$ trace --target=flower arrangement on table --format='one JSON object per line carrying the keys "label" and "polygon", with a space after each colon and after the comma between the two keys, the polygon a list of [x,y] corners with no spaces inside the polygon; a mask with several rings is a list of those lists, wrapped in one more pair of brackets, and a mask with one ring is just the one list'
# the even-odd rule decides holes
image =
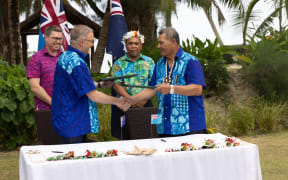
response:
{"label": "flower arrangement on table", "polygon": [[71,160],[81,159],[94,158],[98,158],[107,157],[116,156],[118,155],[118,151],[114,149],[110,150],[109,149],[106,153],[102,152],[99,153],[95,151],[92,151],[86,150],[86,154],[84,155],[79,156],[75,156],[74,151],[69,151],[68,153],[56,156],[48,157],[47,160],[48,161],[66,160],[73,159]]}
{"label": "flower arrangement on table", "polygon": [[202,147],[202,149],[210,149],[217,148],[215,141],[211,139],[207,139]]}
{"label": "flower arrangement on table", "polygon": [[184,142],[186,143],[181,143],[181,148],[169,148],[165,149],[165,152],[170,152],[185,151],[192,151],[197,150],[195,146],[191,143],[188,143]]}
{"label": "flower arrangement on table", "polygon": [[239,143],[235,137],[227,137],[225,138],[226,146],[229,147],[234,146],[232,147],[239,146],[240,145],[240,141]]}

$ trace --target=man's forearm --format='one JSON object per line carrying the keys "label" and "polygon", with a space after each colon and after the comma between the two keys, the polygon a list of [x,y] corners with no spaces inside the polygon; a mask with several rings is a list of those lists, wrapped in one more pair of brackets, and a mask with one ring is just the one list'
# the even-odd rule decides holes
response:
{"label": "man's forearm", "polygon": [[123,87],[118,83],[117,83],[113,85],[113,88],[119,96],[127,97],[131,97],[130,96],[124,87]]}
{"label": "man's forearm", "polygon": [[118,98],[117,98],[107,95],[106,94],[96,90],[93,90],[86,94],[90,100],[96,102],[96,103],[105,104],[110,104],[117,105],[118,103]]}
{"label": "man's forearm", "polygon": [[154,96],[156,95],[156,90],[147,88],[145,89],[139,93],[133,96],[132,97],[133,101],[136,103],[138,103],[142,101],[149,100]]}
{"label": "man's forearm", "polygon": [[174,86],[174,93],[177,94],[183,95],[186,96],[198,96],[202,95],[203,88],[202,85],[190,84],[191,85],[181,86]]}
{"label": "man's forearm", "polygon": [[34,88],[31,89],[34,94],[36,97],[50,106],[51,106],[52,102],[52,100],[51,96],[47,93],[43,87],[39,86],[40,87]]}

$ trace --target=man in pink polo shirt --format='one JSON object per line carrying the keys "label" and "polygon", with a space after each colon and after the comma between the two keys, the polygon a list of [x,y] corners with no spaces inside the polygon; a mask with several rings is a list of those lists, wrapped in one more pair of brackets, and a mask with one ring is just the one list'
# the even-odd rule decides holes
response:
{"label": "man in pink polo shirt", "polygon": [[60,27],[52,25],[47,27],[44,34],[45,42],[46,44],[44,48],[33,55],[28,63],[27,67],[27,76],[31,89],[35,96],[35,111],[42,110],[51,110],[51,100],[53,88],[53,84],[55,68],[59,57],[62,53],[61,47],[63,39],[63,33]]}

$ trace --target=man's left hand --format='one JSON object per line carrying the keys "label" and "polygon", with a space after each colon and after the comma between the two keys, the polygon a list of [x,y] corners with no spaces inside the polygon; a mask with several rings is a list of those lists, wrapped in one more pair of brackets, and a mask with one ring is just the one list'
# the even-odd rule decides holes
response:
{"label": "man's left hand", "polygon": [[161,94],[165,95],[170,93],[171,85],[164,83],[156,86],[156,91],[160,92]]}

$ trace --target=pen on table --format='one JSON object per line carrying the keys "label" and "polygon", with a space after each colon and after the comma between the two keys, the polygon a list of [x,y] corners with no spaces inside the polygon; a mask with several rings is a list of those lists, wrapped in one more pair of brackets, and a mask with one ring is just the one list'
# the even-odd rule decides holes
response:
{"label": "pen on table", "polygon": [[159,139],[163,142],[168,142],[164,139]]}
{"label": "pen on table", "polygon": [[50,151],[53,153],[63,153],[65,152],[59,151]]}

